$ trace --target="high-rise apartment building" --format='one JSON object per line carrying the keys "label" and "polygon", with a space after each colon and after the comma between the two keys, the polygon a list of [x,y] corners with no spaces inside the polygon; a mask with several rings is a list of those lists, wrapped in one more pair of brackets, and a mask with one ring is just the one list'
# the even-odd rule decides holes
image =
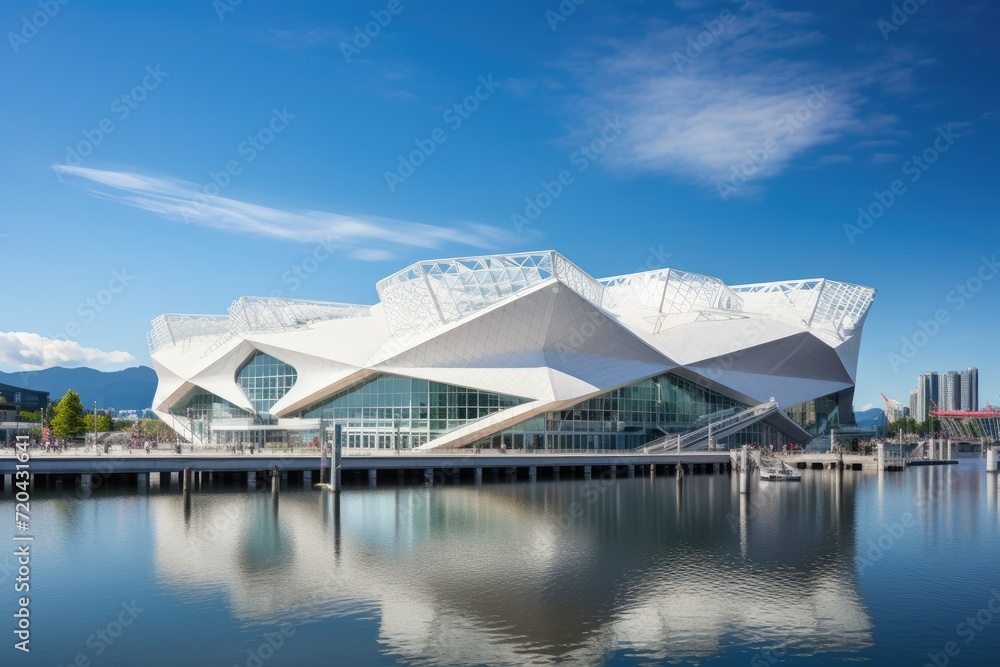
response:
{"label": "high-rise apartment building", "polygon": [[932,403],[936,404],[940,395],[940,375],[936,372],[930,371],[921,374],[918,379],[917,390],[917,398],[916,413],[914,417],[916,421],[921,422],[927,419],[931,410],[934,409]]}
{"label": "high-rise apartment building", "polygon": [[952,411],[961,409],[962,384],[961,379],[961,373],[957,371],[948,371],[945,377],[943,397],[938,404],[945,410]]}
{"label": "high-rise apartment building", "polygon": [[978,369],[974,367],[970,367],[966,370],[961,372],[961,410],[974,411],[978,410]]}

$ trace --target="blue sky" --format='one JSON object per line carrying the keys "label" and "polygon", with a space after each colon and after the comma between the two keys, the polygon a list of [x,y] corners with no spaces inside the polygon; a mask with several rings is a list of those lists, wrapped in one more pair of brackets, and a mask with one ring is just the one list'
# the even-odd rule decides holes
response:
{"label": "blue sky", "polygon": [[12,1],[1,8],[4,148],[0,156],[0,260],[12,303],[0,320],[0,370],[83,364],[108,370],[149,362],[145,336],[149,321],[163,312],[221,313],[239,295],[267,294],[374,304],[376,281],[417,259],[555,247],[596,277],[670,266],[718,276],[730,284],[821,276],[873,286],[880,290],[865,327],[856,404],[880,403],[879,391],[905,402],[919,372],[979,366],[983,403],[1000,389],[996,336],[1000,326],[997,225],[998,88],[996,84],[998,9],[988,2],[831,3],[677,2],[347,2],[179,1],[151,3]]}

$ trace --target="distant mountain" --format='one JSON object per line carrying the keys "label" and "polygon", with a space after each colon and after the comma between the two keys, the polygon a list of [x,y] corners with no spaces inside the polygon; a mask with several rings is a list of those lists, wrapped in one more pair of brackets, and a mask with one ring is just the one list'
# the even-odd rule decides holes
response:
{"label": "distant mountain", "polygon": [[79,393],[85,409],[91,409],[96,399],[99,409],[112,407],[118,410],[127,409],[139,410],[151,407],[157,384],[157,378],[154,370],[143,365],[118,371],[104,372],[89,368],[71,368],[55,367],[37,371],[27,371],[10,373],[0,372],[0,382],[24,388],[49,391],[51,401],[57,402],[69,388]]}
{"label": "distant mountain", "polygon": [[885,425],[885,414],[883,409],[879,408],[870,407],[854,413],[856,423],[860,427],[873,428],[877,426]]}

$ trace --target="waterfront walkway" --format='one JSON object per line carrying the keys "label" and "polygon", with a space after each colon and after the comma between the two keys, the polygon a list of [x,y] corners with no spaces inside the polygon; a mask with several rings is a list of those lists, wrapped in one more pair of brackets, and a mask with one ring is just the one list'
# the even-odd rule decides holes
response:
{"label": "waterfront walkway", "polygon": [[[517,450],[500,453],[496,450],[487,450],[477,454],[470,450],[432,451],[383,450],[371,451],[345,450],[340,461],[344,484],[376,485],[381,480],[403,483],[421,480],[459,483],[467,479],[481,482],[485,473],[488,479],[524,480],[629,476],[674,473],[679,464],[690,473],[716,473],[731,470],[731,460],[729,451],[648,454],[632,451],[575,452],[548,450],[528,452]],[[33,480],[63,483],[73,478],[77,486],[91,486],[95,477],[119,484],[135,484],[144,488],[157,479],[161,485],[175,482],[186,468],[200,480],[205,473],[211,481],[217,476],[228,481],[244,481],[251,488],[276,471],[284,479],[305,483],[322,481],[324,468],[330,466],[314,449],[241,454],[219,451],[185,451],[181,454],[158,451],[147,454],[141,450],[127,450],[98,455],[79,452],[59,453],[36,451],[30,453],[29,470]],[[6,452],[0,458],[5,491],[9,491],[17,463],[13,454]]]}

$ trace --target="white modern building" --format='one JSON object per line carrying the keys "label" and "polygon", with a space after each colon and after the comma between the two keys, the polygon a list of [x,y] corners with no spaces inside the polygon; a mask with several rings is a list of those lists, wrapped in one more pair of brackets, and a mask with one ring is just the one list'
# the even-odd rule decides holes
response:
{"label": "white modern building", "polygon": [[159,381],[153,410],[179,433],[197,444],[297,442],[326,438],[336,424],[342,428],[344,446],[387,449],[485,447],[583,449],[627,449],[704,426],[766,403],[780,405],[779,416],[765,410],[719,443],[800,444],[830,428],[850,422],[861,332],[875,289],[831,280],[814,279],[729,286],[717,278],[674,268],[596,279],[555,251],[420,261],[378,282],[379,302],[372,306],[278,298],[240,297],[224,315],[165,314],[153,321],[148,340]]}

